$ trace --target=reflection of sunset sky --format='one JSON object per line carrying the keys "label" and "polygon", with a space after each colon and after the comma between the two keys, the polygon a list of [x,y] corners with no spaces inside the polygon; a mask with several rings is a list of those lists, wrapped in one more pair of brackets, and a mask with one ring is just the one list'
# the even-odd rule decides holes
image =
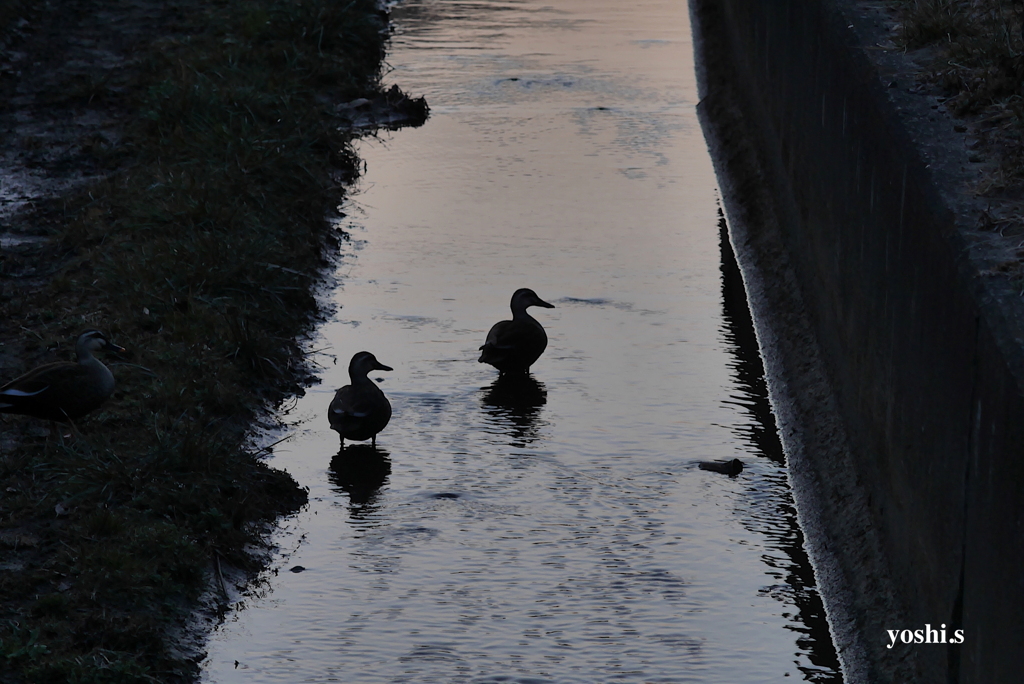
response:
{"label": "reflection of sunset sky", "polygon": [[[681,228],[679,207],[707,205],[713,186],[699,180],[712,174],[704,143],[692,110],[696,100],[688,24],[684,8],[614,10],[610,22],[579,19],[579,11],[596,5],[579,1],[555,9],[490,12],[486,21],[477,20],[480,4],[453,4],[452,17],[445,2],[422,14],[445,16],[425,31],[399,8],[394,50],[409,52],[409,63],[396,66],[389,79],[426,96],[434,116],[423,129],[385,135],[390,139],[408,135],[401,161],[373,171],[372,183],[402,187],[403,202],[375,209],[374,219],[421,228],[427,233],[442,224],[453,242],[435,243],[429,235],[420,243],[423,259],[458,259],[454,245],[481,251],[491,263],[461,264],[465,277],[451,286],[471,285],[485,300],[504,299],[520,284],[520,272],[529,267],[541,280],[530,283],[542,295],[549,290],[543,277],[568,269],[587,274],[602,295],[629,295],[636,277],[625,257],[645,260],[652,277],[675,275],[682,265],[676,253],[696,247]],[[595,243],[605,239],[635,242],[633,254],[621,254]],[[371,140],[360,146],[364,153],[377,144]],[[460,76],[455,88],[449,85],[453,72]],[[487,47],[479,46],[481,34],[487,37]],[[406,239],[419,240],[415,230]]]}
{"label": "reflection of sunset sky", "polygon": [[[778,479],[783,470],[746,437],[759,419],[728,401],[748,391],[746,379],[736,380],[734,344],[724,337],[716,181],[694,111],[696,96],[686,2],[450,2],[431,0],[397,5],[388,81],[428,100],[432,115],[424,127],[383,133],[358,145],[368,171],[347,205],[338,289],[328,297],[341,308],[314,342],[324,384],[310,389],[293,413],[297,434],[272,461],[310,489],[311,508],[292,523],[304,542],[281,542],[308,571],[274,578],[271,598],[240,613],[210,645],[209,682],[295,681],[359,671],[359,682],[438,681],[528,674],[557,681],[605,681],[626,672],[642,673],[621,681],[777,682],[787,671],[798,682],[807,656],[794,633],[794,605],[775,599],[776,573],[761,558],[779,556],[777,532],[761,529],[746,500],[752,478]],[[323,413],[335,388],[347,383],[346,360],[364,348],[395,369],[380,385],[395,406],[392,421],[376,442],[388,455],[389,469],[355,517],[349,498],[362,471],[327,467],[339,447]],[[509,315],[509,297],[518,287],[530,287],[557,308],[530,310],[548,332],[549,343],[521,400],[476,358],[488,328]],[[747,469],[736,479],[697,470],[696,461],[740,457]]]}

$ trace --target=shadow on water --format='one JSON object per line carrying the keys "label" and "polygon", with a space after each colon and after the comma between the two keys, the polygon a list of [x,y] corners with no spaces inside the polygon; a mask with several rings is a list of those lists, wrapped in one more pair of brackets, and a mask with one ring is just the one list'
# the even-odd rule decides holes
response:
{"label": "shadow on water", "polygon": [[329,479],[339,490],[345,492],[349,497],[349,507],[353,520],[364,520],[373,515],[379,507],[378,498],[380,488],[384,485],[391,472],[390,453],[382,448],[368,444],[350,444],[342,447],[332,459],[329,470]]}
{"label": "shadow on water", "polygon": [[736,425],[736,431],[762,454],[780,466],[785,467],[785,458],[772,411],[768,399],[768,391],[752,318],[739,268],[728,239],[727,224],[724,216],[719,209],[719,221],[724,329],[723,336],[735,358],[735,362],[731,364],[740,393],[731,397],[726,403],[737,406],[748,412],[754,420],[750,424]]}
{"label": "shadow on water", "polygon": [[524,447],[538,438],[538,417],[547,400],[547,390],[543,384],[535,379],[529,374],[501,374],[491,385],[482,389],[483,394],[481,402],[492,423],[507,427],[514,447]]}
{"label": "shadow on water", "polygon": [[735,358],[732,368],[739,392],[726,402],[742,409],[752,420],[746,424],[736,424],[733,429],[760,454],[780,467],[752,477],[752,485],[748,490],[749,520],[744,523],[748,529],[766,535],[783,555],[765,554],[765,561],[773,570],[769,573],[778,579],[777,584],[761,590],[782,602],[796,606],[797,614],[788,616],[794,623],[790,628],[799,633],[796,644],[813,666],[800,668],[807,682],[840,684],[843,680],[837,656],[826,621],[823,603],[817,591],[812,567],[804,547],[804,538],[797,521],[796,510],[785,474],[785,457],[769,401],[763,366],[740,271],[730,244],[725,217],[719,209],[719,226],[721,261],[724,341]]}

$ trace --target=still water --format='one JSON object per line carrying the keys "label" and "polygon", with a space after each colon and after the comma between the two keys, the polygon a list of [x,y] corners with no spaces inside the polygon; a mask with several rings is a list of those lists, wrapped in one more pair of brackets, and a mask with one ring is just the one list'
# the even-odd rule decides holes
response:
{"label": "still water", "polygon": [[[388,80],[428,99],[433,112],[425,127],[384,133],[359,145],[368,170],[348,202],[336,288],[327,296],[337,310],[310,344],[324,384],[314,387],[287,414],[290,438],[276,447],[272,462],[310,489],[310,507],[281,524],[275,570],[212,635],[205,667],[205,682],[719,682],[842,681],[795,515],[743,293],[722,229],[711,163],[695,116],[696,92],[686,3],[681,0],[509,0],[499,1],[417,0],[397,5]],[[395,371],[372,373],[393,403],[394,416],[376,445],[339,448],[325,411],[354,353],[366,349]],[[490,325],[509,316],[508,301],[518,287],[530,287],[557,308],[530,310],[548,331],[550,343],[525,384],[509,388],[476,356]],[[737,477],[699,470],[698,461],[736,458],[746,465]]]}

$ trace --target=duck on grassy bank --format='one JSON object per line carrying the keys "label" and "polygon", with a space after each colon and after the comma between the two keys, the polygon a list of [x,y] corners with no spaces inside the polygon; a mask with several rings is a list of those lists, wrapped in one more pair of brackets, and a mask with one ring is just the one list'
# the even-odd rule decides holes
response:
{"label": "duck on grassy bank", "polygon": [[374,446],[376,435],[384,429],[389,422],[392,412],[390,403],[384,394],[376,384],[368,378],[368,373],[373,370],[391,371],[393,368],[380,364],[372,353],[364,351],[354,355],[349,364],[350,385],[343,386],[337,392],[329,407],[329,419],[331,427],[340,434],[342,446],[345,439],[356,441],[371,440]]}
{"label": "duck on grassy bank", "polygon": [[536,306],[555,308],[552,304],[545,302],[530,288],[521,288],[514,293],[511,300],[512,320],[499,321],[489,331],[484,345],[479,348],[482,352],[478,362],[491,364],[501,373],[526,372],[545,350],[547,343],[547,335],[539,322],[527,313],[527,307]]}
{"label": "duck on grassy bank", "polygon": [[76,345],[77,362],[59,362],[42,365],[0,387],[0,413],[21,414],[43,419],[68,422],[76,419],[96,409],[110,397],[115,387],[115,380],[110,370],[92,354],[98,350],[125,351],[97,330],[87,330],[78,337]]}

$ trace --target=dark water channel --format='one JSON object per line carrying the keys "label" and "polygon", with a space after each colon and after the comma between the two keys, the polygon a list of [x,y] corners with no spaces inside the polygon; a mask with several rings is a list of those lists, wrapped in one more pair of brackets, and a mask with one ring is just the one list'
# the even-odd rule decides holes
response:
{"label": "dark water channel", "polygon": [[[281,525],[275,569],[212,636],[205,666],[206,682],[839,682],[838,667],[796,519],[743,289],[724,235],[711,163],[694,113],[696,95],[686,3],[580,0],[479,2],[424,0],[397,5],[389,80],[426,96],[433,110],[427,125],[362,143],[368,171],[346,209],[347,241],[331,299],[340,309],[312,344],[324,378],[289,412],[290,439],[277,447],[273,461],[310,489],[310,507]],[[325,412],[353,354],[366,348],[395,371],[375,374],[394,405],[394,418],[376,445],[340,449]],[[508,315],[510,293],[527,285],[557,308],[532,310],[548,331],[550,344],[527,382],[510,387],[475,359],[488,327]],[[698,461],[736,458],[747,466],[736,478],[698,469]]]}

